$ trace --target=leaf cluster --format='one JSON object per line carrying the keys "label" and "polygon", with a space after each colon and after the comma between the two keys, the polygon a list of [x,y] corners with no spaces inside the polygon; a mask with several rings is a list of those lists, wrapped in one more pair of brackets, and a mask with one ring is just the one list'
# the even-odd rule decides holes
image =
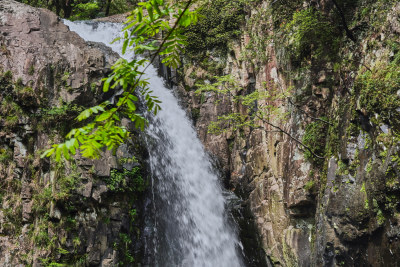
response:
{"label": "leaf cluster", "polygon": [[400,90],[400,68],[397,60],[395,60],[389,64],[385,63],[379,63],[371,70],[367,70],[357,77],[355,84],[356,91],[359,95],[359,102],[360,108],[365,109],[369,116],[377,116],[378,119],[392,126],[400,126],[400,98],[399,94]]}
{"label": "leaf cluster", "polygon": [[[127,47],[132,47],[136,55],[144,54],[147,52],[157,51],[158,55],[162,56],[162,63],[173,68],[177,68],[180,64],[180,54],[184,52],[184,46],[187,45],[187,38],[183,33],[183,28],[187,27],[192,24],[196,24],[198,19],[197,13],[189,10],[188,5],[191,2],[185,2],[174,5],[170,5],[162,0],[153,0],[145,2],[139,3],[137,8],[133,11],[131,16],[129,16],[124,29],[125,33],[123,47],[123,54]],[[160,42],[159,36],[166,33],[166,37],[162,39],[161,45]],[[171,17],[175,20],[175,24],[171,25]]]}
{"label": "leaf cluster", "polygon": [[301,62],[305,59],[309,59],[311,58],[320,60],[320,59],[325,57],[336,56],[339,45],[338,35],[335,31],[327,17],[318,10],[313,7],[301,10],[294,13],[291,21],[285,25],[282,26],[282,28],[288,48],[291,52],[292,60],[294,62]]}
{"label": "leaf cluster", "polygon": [[[222,115],[218,117],[217,121],[211,122],[208,129],[209,133],[218,134],[231,130],[235,131],[247,127],[251,127],[256,128],[260,127],[260,121],[268,121],[271,119],[279,120],[281,119],[285,120],[288,114],[282,110],[285,99],[290,96],[289,90],[285,91],[279,90],[273,85],[265,83],[265,90],[261,91],[256,91],[246,94],[245,95],[243,89],[235,78],[229,74],[225,76],[214,76],[215,82],[207,84],[195,84],[198,88],[195,94],[201,94],[205,92],[209,92],[216,93],[218,98],[222,96],[228,96],[232,98],[235,105],[239,107],[243,107],[246,112],[234,112]],[[281,105],[277,105],[277,103],[281,103]]]}
{"label": "leaf cluster", "polygon": [[120,170],[113,169],[109,178],[106,180],[107,186],[111,191],[120,192],[142,192],[145,190],[146,186],[145,182],[141,174],[141,171],[139,167],[136,167],[131,170],[124,169]]}
{"label": "leaf cluster", "polygon": [[[149,82],[143,78],[144,72],[157,55],[164,57],[162,61],[166,66],[177,67],[180,63],[180,54],[185,44],[185,38],[182,34],[183,28],[197,22],[197,12],[188,10],[192,1],[171,5],[162,0],[150,0],[145,2],[141,2],[128,18],[124,31],[123,38],[118,38],[114,41],[123,41],[122,54],[126,53],[128,49],[133,49],[136,55],[142,55],[151,54],[151,60],[137,58],[132,60],[120,59],[112,66],[112,72],[109,77],[103,79],[103,92],[118,89],[124,91],[115,104],[108,102],[86,109],[80,113],[76,120],[88,122],[85,126],[71,130],[66,136],[67,140],[63,143],[54,145],[42,154],[42,158],[54,155],[57,162],[63,157],[68,160],[72,158],[78,150],[86,158],[99,158],[103,149],[106,148],[115,152],[118,147],[130,136],[130,132],[121,124],[121,117],[127,117],[132,121],[137,129],[143,130],[148,122],[137,110],[136,103],[140,100],[137,95],[141,95],[149,112],[156,114],[160,109],[160,101],[149,88]],[[167,36],[160,41],[156,38],[161,34]],[[170,20],[172,16],[176,22],[171,26]]]}
{"label": "leaf cluster", "polygon": [[[313,152],[318,155],[325,155],[325,148],[328,131],[328,126],[323,122],[318,120],[311,123],[306,126],[305,131],[302,142],[309,147],[313,148]],[[323,164],[323,159],[317,158],[314,155],[311,151],[305,150],[304,155],[307,160],[310,160],[317,165]],[[329,120],[325,117],[322,117],[323,120]]]}
{"label": "leaf cluster", "polygon": [[204,54],[207,51],[215,51],[226,52],[228,41],[239,36],[241,33],[240,27],[244,21],[246,12],[245,11],[246,1],[240,0],[215,0],[213,1],[205,1],[199,12],[199,19],[198,23],[187,28],[185,34],[188,38],[188,42],[186,50],[188,56],[194,58]]}
{"label": "leaf cluster", "polygon": [[36,7],[46,8],[54,12],[59,16],[72,20],[81,20],[92,19],[126,12],[128,10],[138,2],[138,0],[51,0],[53,1],[45,0],[17,0],[17,1]]}

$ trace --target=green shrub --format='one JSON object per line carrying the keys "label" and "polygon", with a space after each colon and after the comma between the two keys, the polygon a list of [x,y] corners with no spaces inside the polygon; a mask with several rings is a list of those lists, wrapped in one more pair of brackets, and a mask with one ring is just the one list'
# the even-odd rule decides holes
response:
{"label": "green shrub", "polygon": [[316,181],[311,180],[309,181],[304,185],[304,189],[307,191],[311,193],[315,192],[317,188],[315,187],[317,186],[315,182]]}
{"label": "green shrub", "polygon": [[79,3],[75,5],[74,4],[73,13],[74,14],[71,18],[71,20],[81,20],[92,19],[96,18],[100,10],[100,8],[97,2],[90,2],[86,3]]}
{"label": "green shrub", "polygon": [[313,8],[309,8],[295,12],[292,19],[283,29],[286,35],[286,39],[288,42],[288,47],[290,51],[291,60],[294,62],[300,62],[311,57],[318,60],[326,57],[331,60],[336,56],[339,42],[338,35],[326,17],[319,11]]}
{"label": "green shrub", "polygon": [[[310,148],[316,155],[323,157],[325,153],[325,149],[328,127],[324,122],[320,121],[316,121],[311,123],[306,126],[305,133],[302,140],[304,144]],[[310,151],[305,149],[304,151],[304,155],[306,159],[312,161],[316,165],[323,165],[323,159],[318,158],[313,155]],[[322,120],[327,120],[327,118],[323,117]]]}
{"label": "green shrub", "polygon": [[36,72],[35,71],[34,65],[31,65],[28,71],[29,76],[30,75],[32,75]]}
{"label": "green shrub", "polygon": [[4,79],[8,81],[12,81],[13,76],[11,71],[6,71],[3,75]]}
{"label": "green shrub", "polygon": [[376,113],[378,116],[378,120],[394,126],[400,126],[400,113],[398,110],[400,106],[400,96],[398,95],[400,91],[400,65],[395,61],[389,64],[385,64],[381,63],[376,65],[372,70],[367,70],[356,78],[355,87],[356,92],[359,96],[359,104],[361,109],[365,109],[372,118]]}
{"label": "green shrub", "polygon": [[138,166],[129,171],[125,168],[121,171],[122,170],[113,169],[109,178],[106,180],[107,186],[111,191],[120,192],[141,192],[145,190],[146,185],[141,174],[141,170]]}
{"label": "green shrub", "polygon": [[240,0],[216,0],[206,4],[199,12],[200,18],[197,24],[191,26],[186,30],[185,34],[188,38],[188,44],[186,47],[187,54],[191,57],[202,55],[208,50],[216,50],[220,52],[226,52],[227,46],[227,42],[232,39],[238,37],[241,33],[240,26],[244,21],[245,15],[245,11],[244,9],[246,1]]}
{"label": "green shrub", "polygon": [[68,175],[63,174],[66,171],[62,171],[62,174],[57,179],[57,191],[54,196],[55,199],[59,201],[66,201],[71,196],[72,192],[76,189],[79,184],[81,180],[81,173],[77,170],[77,165],[73,164],[70,168],[72,172]]}
{"label": "green shrub", "polygon": [[0,149],[0,163],[4,163],[9,161],[12,160],[13,154],[12,150],[8,149]]}
{"label": "green shrub", "polygon": [[18,124],[19,121],[18,116],[14,115],[12,116],[7,116],[5,119],[4,127],[5,126],[7,128],[15,128]]}

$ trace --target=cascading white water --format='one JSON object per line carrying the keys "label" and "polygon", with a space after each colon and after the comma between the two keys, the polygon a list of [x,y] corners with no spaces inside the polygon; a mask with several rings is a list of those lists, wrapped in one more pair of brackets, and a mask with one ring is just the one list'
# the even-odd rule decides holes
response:
{"label": "cascading white water", "polygon": [[[153,266],[192,266],[229,267],[242,266],[243,264],[239,251],[240,244],[236,234],[228,222],[223,194],[218,178],[211,165],[210,160],[203,148],[190,121],[171,91],[165,87],[163,79],[158,76],[155,68],[151,66],[146,70],[146,76],[149,80],[150,87],[162,102],[162,109],[156,117],[150,119],[151,123],[147,129],[151,171],[153,176],[154,210],[155,221],[153,226],[154,234],[152,249],[152,261],[146,264]],[[105,23],[65,22],[69,27],[87,41],[102,42],[120,54],[122,44],[116,43],[110,46],[110,43],[122,29],[120,24]]]}

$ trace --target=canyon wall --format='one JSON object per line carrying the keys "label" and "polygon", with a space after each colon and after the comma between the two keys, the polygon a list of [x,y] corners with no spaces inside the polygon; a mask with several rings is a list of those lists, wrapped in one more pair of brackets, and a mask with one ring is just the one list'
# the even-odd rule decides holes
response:
{"label": "canyon wall", "polygon": [[[240,3],[242,10],[229,6],[224,12],[219,12],[226,0],[218,0],[208,14],[209,21],[223,26],[205,32],[209,35],[217,33],[209,43],[216,47],[204,45],[195,36],[202,30],[194,31],[191,37],[199,46],[183,58],[183,68],[172,75],[171,83],[175,83],[185,105],[192,116],[200,138],[221,169],[226,186],[245,201],[236,217],[241,228],[240,237],[253,266],[400,266],[400,180],[400,37],[400,4],[392,0],[368,1],[270,1],[254,0]],[[100,160],[89,160],[77,157],[72,161],[63,164],[40,158],[40,154],[52,144],[60,141],[70,129],[78,124],[73,120],[84,108],[108,99],[111,95],[102,94],[100,79],[108,74],[117,56],[104,46],[85,42],[75,33],[71,32],[54,14],[43,9],[36,9],[8,0],[2,0],[0,8],[0,266],[28,265],[43,266],[59,263],[96,266],[137,265],[140,260],[140,202],[147,183],[144,163],[148,153],[137,135],[119,149],[116,155],[106,152]],[[220,134],[210,133],[209,124],[224,115],[238,114],[247,120],[260,109],[266,107],[272,112],[262,119],[235,128],[231,122],[224,123]],[[194,92],[205,85],[212,85],[219,76],[229,75],[237,82],[236,89],[225,93],[213,91]],[[261,97],[255,97],[252,111],[238,99],[256,93]],[[227,43],[217,42],[229,37]],[[200,19],[199,26],[207,28]]]}
{"label": "canyon wall", "polygon": [[[111,95],[102,94],[100,80],[110,72],[110,66],[118,59],[118,55],[105,46],[95,43],[87,43],[75,33],[70,31],[54,13],[43,9],[36,9],[13,1],[3,0],[0,4],[0,183],[0,266],[60,266],[55,264],[81,266],[116,266],[120,264],[126,266],[134,264],[138,250],[140,201],[146,186],[146,172],[142,162],[148,153],[137,136],[119,148],[115,156],[106,151],[99,160],[89,160],[76,156],[74,160],[58,164],[49,158],[40,159],[40,155],[54,143],[61,142],[70,129],[80,125],[74,118],[85,108],[108,99]],[[134,128],[126,121],[125,126]]]}
{"label": "canyon wall", "polygon": [[[228,186],[244,200],[249,214],[241,224],[242,230],[241,238],[247,248],[253,248],[260,244],[269,265],[280,266],[400,266],[399,159],[400,152],[399,125],[400,74],[399,64],[400,4],[395,1],[338,1],[343,10],[334,5],[333,1],[294,1],[286,4],[281,1],[253,1],[245,9],[245,18],[240,35],[227,43],[228,50],[219,52],[215,49],[207,49],[200,58],[188,56],[184,59],[184,69],[180,73],[181,81],[177,87],[193,119],[200,138],[211,155],[215,157],[224,173]],[[258,108],[268,105],[278,107],[283,117],[273,114],[265,120],[255,120],[255,125],[234,128],[228,120],[219,134],[210,133],[209,124],[226,114],[243,114],[248,120],[254,111],[241,104],[237,97],[256,92],[263,96],[267,90],[273,95],[277,92],[288,92],[284,97],[255,99]],[[228,93],[214,90],[195,92],[203,86],[215,83],[218,76],[230,75],[238,82],[240,89]],[[254,261],[254,266],[261,266],[266,263]],[[200,29],[209,27],[200,21]],[[254,230],[260,236],[260,240],[254,237]]]}

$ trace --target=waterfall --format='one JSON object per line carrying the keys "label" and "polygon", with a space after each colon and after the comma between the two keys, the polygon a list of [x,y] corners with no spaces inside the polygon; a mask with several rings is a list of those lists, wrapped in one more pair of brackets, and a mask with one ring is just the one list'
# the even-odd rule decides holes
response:
{"label": "waterfall", "polygon": [[[151,255],[151,261],[144,263],[152,266],[187,266],[232,267],[244,265],[240,251],[241,246],[233,225],[229,223],[224,194],[217,175],[206,152],[197,136],[190,120],[183,109],[179,105],[178,101],[171,90],[165,87],[163,79],[158,76],[155,68],[151,66],[146,70],[146,76],[149,80],[150,87],[162,102],[161,106],[162,110],[154,117],[150,118],[151,123],[146,130],[150,155],[150,164],[153,181],[153,216],[151,245],[147,246]],[[105,23],[70,22],[65,21],[72,31],[76,32],[87,41],[103,42],[117,52],[121,52],[121,43],[109,44],[117,36],[121,29],[121,24]],[[130,58],[134,55],[123,55]]]}

